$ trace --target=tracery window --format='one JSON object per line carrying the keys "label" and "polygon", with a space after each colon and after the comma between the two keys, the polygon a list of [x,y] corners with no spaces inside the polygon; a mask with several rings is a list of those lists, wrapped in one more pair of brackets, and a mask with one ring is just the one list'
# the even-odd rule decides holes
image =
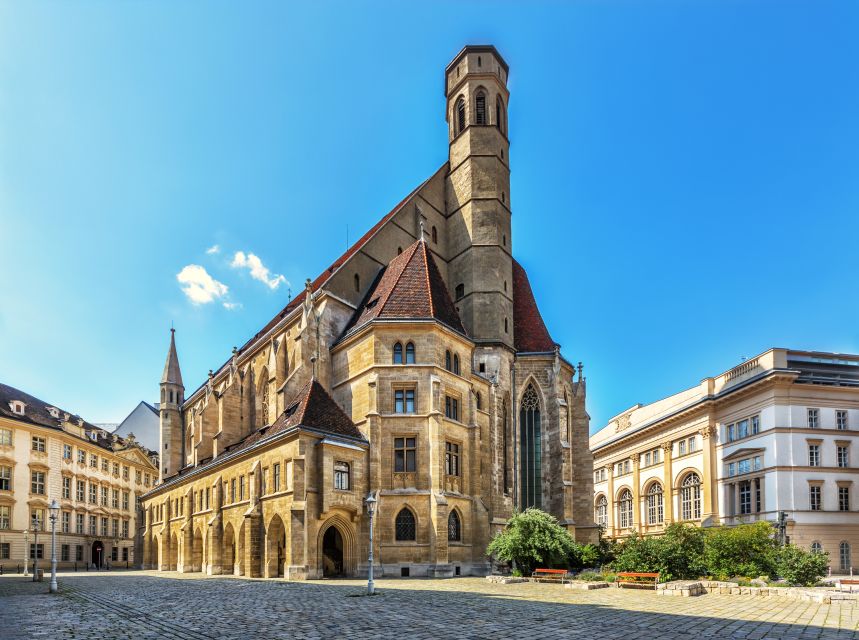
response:
{"label": "tracery window", "polygon": [[476,111],[476,124],[481,125],[487,124],[486,107],[486,96],[484,92],[480,91],[476,95],[475,101]]}
{"label": "tracery window", "polygon": [[395,524],[395,537],[397,541],[414,541],[416,538],[416,523],[414,515],[408,508],[403,508],[396,517]]}
{"label": "tracery window", "polygon": [[541,416],[538,395],[533,385],[529,385],[522,398],[520,409],[521,491],[521,508],[535,507],[542,508],[542,462],[541,439]]}
{"label": "tracery window", "polygon": [[647,497],[647,502],[648,524],[653,525],[661,524],[664,518],[663,499],[663,491],[662,486],[658,483],[654,483],[649,489]]}
{"label": "tracery window", "polygon": [[448,522],[448,541],[461,541],[461,524],[460,519],[456,511],[454,510],[449,513]]}
{"label": "tracery window", "polygon": [[681,518],[685,520],[701,519],[701,493],[700,486],[701,484],[700,477],[694,472],[687,475],[684,479],[681,486]]}
{"label": "tracery window", "polygon": [[464,99],[461,95],[457,101],[455,106],[456,118],[456,129],[455,133],[458,134],[462,132],[466,125],[466,112]]}

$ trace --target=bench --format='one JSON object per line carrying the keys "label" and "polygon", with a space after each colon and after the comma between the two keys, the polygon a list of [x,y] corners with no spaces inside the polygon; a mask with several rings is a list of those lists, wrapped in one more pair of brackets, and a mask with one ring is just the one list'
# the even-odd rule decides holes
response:
{"label": "bench", "polygon": [[859,579],[850,579],[839,579],[838,581],[839,591],[842,591],[842,585],[848,585],[848,591],[853,592],[853,585],[859,585]]}
{"label": "bench", "polygon": [[536,569],[532,574],[532,579],[538,582],[542,580],[565,583],[565,582],[570,576],[567,570],[561,569],[544,569]]}
{"label": "bench", "polygon": [[621,572],[616,574],[616,585],[619,589],[622,585],[643,586],[652,586],[655,590],[659,580],[659,573],[641,572]]}

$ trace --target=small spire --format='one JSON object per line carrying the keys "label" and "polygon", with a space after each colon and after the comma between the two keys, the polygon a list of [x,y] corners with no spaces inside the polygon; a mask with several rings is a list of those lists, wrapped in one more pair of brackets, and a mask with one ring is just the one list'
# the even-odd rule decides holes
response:
{"label": "small spire", "polygon": [[424,223],[422,217],[419,222],[420,230],[420,235],[419,239],[421,242],[425,242],[425,238]]}
{"label": "small spire", "polygon": [[579,361],[577,367],[579,377],[579,381],[581,382],[583,378],[583,365],[581,361]]}
{"label": "small spire", "polygon": [[161,384],[175,384],[184,388],[175,343],[175,328],[171,327],[171,333],[170,344],[166,361],[162,377]]}

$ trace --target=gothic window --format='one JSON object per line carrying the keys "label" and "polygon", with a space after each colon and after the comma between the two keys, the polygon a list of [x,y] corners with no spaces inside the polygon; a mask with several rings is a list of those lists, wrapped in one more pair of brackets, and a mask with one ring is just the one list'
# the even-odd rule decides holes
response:
{"label": "gothic window", "polygon": [[502,134],[505,132],[504,111],[504,106],[499,95],[496,99],[496,125]]}
{"label": "gothic window", "polygon": [[481,411],[482,407],[482,397],[479,391],[475,393],[476,409]]}
{"label": "gothic window", "polygon": [[402,343],[398,342],[394,344],[393,353],[393,364],[403,364],[403,348]]}
{"label": "gothic window", "polygon": [[484,92],[480,91],[476,95],[475,101],[476,111],[476,124],[481,125],[487,124],[486,105],[486,96]]}
{"label": "gothic window", "polygon": [[409,509],[404,508],[396,515],[395,526],[395,539],[398,541],[412,541],[416,540],[416,523],[414,515]]}
{"label": "gothic window", "polygon": [[542,475],[541,428],[541,416],[538,397],[533,385],[529,385],[522,398],[520,409],[520,439],[521,461],[520,465],[521,489],[521,508],[535,507],[542,508]]}
{"label": "gothic window", "polygon": [[596,500],[595,515],[595,520],[597,525],[601,527],[607,527],[608,521],[608,502],[606,496],[602,495]]}
{"label": "gothic window", "polygon": [[508,493],[509,483],[509,467],[508,444],[508,431],[509,427],[507,403],[505,399],[502,410],[502,421],[503,473],[503,490],[506,495]]}
{"label": "gothic window", "polygon": [[453,373],[458,374],[456,375],[460,374],[460,363],[458,354],[454,354],[453,359]]}
{"label": "gothic window", "polygon": [[624,489],[620,495],[619,499],[618,516],[619,527],[625,529],[633,527],[633,502],[632,495],[629,489]]}
{"label": "gothic window", "polygon": [[565,436],[568,443],[572,443],[572,436],[571,429],[572,431],[571,418],[571,412],[568,393],[567,395],[566,391],[564,395],[566,405],[564,413],[565,419]]}
{"label": "gothic window", "polygon": [[647,497],[647,507],[648,525],[655,525],[663,523],[663,491],[662,486],[658,483],[653,483],[648,492]]}
{"label": "gothic window", "polygon": [[453,370],[452,369],[452,358],[450,350],[446,350],[445,355],[445,369],[449,371]]}
{"label": "gothic window", "polygon": [[456,102],[455,110],[456,126],[455,133],[458,134],[464,130],[466,125],[466,112],[464,99],[461,95]]}
{"label": "gothic window", "polygon": [[261,407],[260,426],[268,425],[269,415],[269,408],[270,400],[268,378],[268,374],[266,368],[263,371],[263,376],[261,394]]}
{"label": "gothic window", "polygon": [[354,287],[356,292],[360,292],[360,276],[356,273],[353,278],[354,278]]}
{"label": "gothic window", "polygon": [[456,286],[455,291],[455,300],[459,300],[464,297],[464,284],[461,283]]}
{"label": "gothic window", "polygon": [[456,511],[454,510],[449,513],[448,522],[448,541],[461,541],[461,526],[460,519]]}
{"label": "gothic window", "polygon": [[437,244],[438,242],[438,234],[437,229],[434,225],[431,229],[431,237],[433,244]]}
{"label": "gothic window", "polygon": [[700,477],[694,472],[687,475],[684,479],[681,485],[681,518],[685,520],[701,519],[701,504]]}
{"label": "gothic window", "polygon": [[406,346],[406,358],[405,360],[407,364],[415,364],[415,348],[414,343],[410,342]]}

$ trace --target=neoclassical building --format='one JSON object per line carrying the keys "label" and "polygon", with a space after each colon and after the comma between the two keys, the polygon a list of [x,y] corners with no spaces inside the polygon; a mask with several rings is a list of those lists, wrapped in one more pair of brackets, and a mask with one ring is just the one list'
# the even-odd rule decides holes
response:
{"label": "neoclassical building", "polygon": [[588,425],[583,374],[564,358],[541,318],[524,268],[512,257],[509,166],[507,65],[493,46],[468,46],[459,53],[444,71],[450,158],[281,310],[191,393],[185,394],[173,337],[162,379],[160,400],[162,483],[144,496],[143,558],[146,566],[169,570],[303,578],[358,574],[367,571],[368,519],[364,500],[372,493],[378,501],[374,556],[385,576],[482,574],[490,569],[485,546],[518,507],[539,506],[555,515],[580,541],[594,541],[598,532],[592,518],[592,459],[587,447]]}
{"label": "neoclassical building", "polygon": [[691,388],[649,405],[636,405],[617,416],[589,439],[594,457],[594,516],[609,537],[620,538],[633,534],[659,534],[671,522],[689,522],[703,526],[730,525],[761,520],[777,523],[782,513],[789,541],[808,548],[828,552],[833,570],[847,572],[857,565],[854,552],[859,544],[859,465],[856,461],[859,432],[859,356],[773,348]]}
{"label": "neoclassical building", "polygon": [[[50,561],[50,535],[49,506],[54,499],[61,507],[56,525],[58,566],[62,568],[132,564],[140,561],[135,555],[135,538],[137,531],[136,499],[157,483],[158,469],[152,461],[153,453],[139,445],[132,434],[122,437],[111,434],[80,418],[14,387],[0,383],[0,564],[6,571],[15,570],[34,555],[44,569]],[[37,536],[33,534],[34,522]]]}

